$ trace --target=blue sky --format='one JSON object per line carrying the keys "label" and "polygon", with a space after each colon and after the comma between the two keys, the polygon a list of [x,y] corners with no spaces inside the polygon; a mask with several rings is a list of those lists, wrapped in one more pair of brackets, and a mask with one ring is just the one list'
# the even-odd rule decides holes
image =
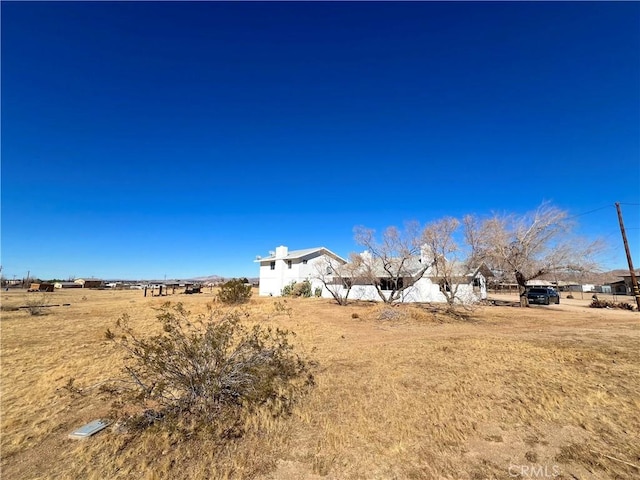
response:
{"label": "blue sky", "polygon": [[284,243],[292,249],[325,246],[342,255],[361,250],[353,241],[353,227],[360,224],[379,229],[414,219],[424,223],[448,216],[530,211],[547,200],[577,216],[579,234],[606,239],[610,247],[602,257],[605,269],[627,266],[613,202],[621,202],[636,267],[640,259],[640,3],[545,2],[539,3],[334,2],[184,3],[160,2],[2,2],[2,262],[4,275],[54,277],[182,278],[205,275],[258,276],[254,258]]}

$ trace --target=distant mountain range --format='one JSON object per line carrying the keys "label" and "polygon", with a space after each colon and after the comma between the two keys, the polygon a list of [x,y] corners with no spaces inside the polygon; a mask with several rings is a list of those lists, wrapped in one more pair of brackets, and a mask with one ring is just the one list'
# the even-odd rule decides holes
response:
{"label": "distant mountain range", "polygon": [[[619,281],[622,277],[630,275],[629,269],[617,269],[606,272],[592,274],[597,280],[598,278],[598,283],[608,283],[612,282]],[[637,277],[640,277],[640,269],[637,269],[634,271]]]}
{"label": "distant mountain range", "polygon": [[251,282],[258,282],[259,278],[257,277],[223,277],[216,275],[209,275],[211,276],[195,277],[186,280],[192,280],[199,283],[219,283],[226,280],[229,280],[233,278],[246,278]]}
{"label": "distant mountain range", "polygon": [[[586,273],[582,276],[578,276],[574,274],[556,274],[558,275],[549,274],[542,276],[540,279],[566,281],[574,281],[583,284],[588,284],[601,285],[619,281],[625,276],[629,276],[630,274],[628,269],[615,269],[604,272],[598,272]],[[636,276],[640,277],[640,269],[635,270]]]}

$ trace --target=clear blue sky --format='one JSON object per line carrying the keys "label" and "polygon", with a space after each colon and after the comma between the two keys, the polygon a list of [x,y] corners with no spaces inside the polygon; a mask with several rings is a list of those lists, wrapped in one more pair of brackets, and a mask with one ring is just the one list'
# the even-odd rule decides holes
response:
{"label": "clear blue sky", "polygon": [[258,276],[254,258],[284,243],[292,249],[325,246],[342,255],[361,250],[353,241],[353,227],[360,224],[379,229],[414,219],[425,223],[446,216],[530,211],[546,199],[578,216],[580,234],[605,237],[611,247],[603,258],[607,269],[627,266],[613,202],[622,202],[634,260],[640,265],[640,2],[446,3],[340,3],[2,2],[2,262],[4,275],[51,277],[183,278],[203,275]]}

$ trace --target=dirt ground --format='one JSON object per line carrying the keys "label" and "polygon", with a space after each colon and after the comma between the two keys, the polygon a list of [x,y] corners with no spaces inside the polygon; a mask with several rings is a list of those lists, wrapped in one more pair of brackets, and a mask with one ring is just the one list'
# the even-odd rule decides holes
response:
{"label": "dirt ground", "polygon": [[[69,440],[66,435],[83,424],[107,414],[109,404],[90,388],[120,372],[122,359],[105,340],[104,333],[123,312],[130,315],[133,327],[146,333],[158,328],[157,309],[164,301],[181,302],[194,313],[204,312],[214,298],[213,293],[144,298],[141,291],[75,291],[39,294],[45,303],[60,305],[44,308],[43,315],[32,316],[24,309],[14,309],[35,296],[21,292],[3,292],[1,324],[1,478],[239,478],[274,479],[463,479],[478,480],[520,478],[601,479],[640,478],[640,313],[621,310],[588,308],[591,297],[567,299],[564,293],[559,305],[516,308],[517,295],[490,295],[490,304],[450,316],[432,305],[391,307],[370,303],[355,303],[343,308],[325,299],[294,299],[254,298],[244,308],[251,320],[295,331],[299,350],[316,362],[316,388],[286,418],[257,420],[244,437],[223,445],[205,440],[181,441],[154,431],[130,439],[109,429],[84,442]],[[63,388],[70,378],[86,388],[83,395],[72,396]]]}

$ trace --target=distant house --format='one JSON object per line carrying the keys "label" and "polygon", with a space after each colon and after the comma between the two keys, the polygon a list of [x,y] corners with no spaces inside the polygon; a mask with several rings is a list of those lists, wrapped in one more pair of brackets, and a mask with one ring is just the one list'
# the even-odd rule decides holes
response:
{"label": "distant house", "polygon": [[555,288],[557,287],[556,282],[549,281],[547,280],[535,279],[526,282],[526,286],[529,287],[550,287]]}
{"label": "distant house", "polygon": [[318,269],[326,265],[327,261],[338,264],[345,264],[346,260],[324,247],[320,247],[289,251],[287,246],[279,246],[266,257],[257,257],[255,262],[260,264],[259,279],[259,296],[281,296],[283,288],[293,282],[302,282],[308,279],[311,284],[313,292],[317,287],[322,287],[322,283],[316,278]]}
{"label": "distant house", "polygon": [[94,278],[91,278],[87,279],[77,279],[73,282],[79,284],[84,288],[99,288],[103,287],[103,281],[99,279]]}
{"label": "distant house", "polygon": [[604,284],[606,285],[596,285],[594,288],[594,292],[597,293],[611,294],[612,292],[611,286],[608,284]]}
{"label": "distant house", "polygon": [[79,283],[77,283],[73,281],[66,281],[64,282],[58,282],[54,283],[54,288],[59,289],[82,288],[84,286],[83,285]]}
{"label": "distant house", "polygon": [[621,280],[616,282],[612,282],[605,285],[610,287],[612,294],[617,295],[624,295],[631,294],[632,290],[630,284],[629,286],[625,280]]}
{"label": "distant house", "polygon": [[633,283],[631,275],[625,275],[624,277],[623,275],[624,282],[627,290],[627,294],[629,295],[633,295]]}
{"label": "distant house", "polygon": [[574,292],[586,292],[590,293],[592,292],[596,292],[596,284],[581,284],[569,282],[565,282],[568,284],[564,287],[560,286],[560,290]]}
{"label": "distant house", "polygon": [[601,290],[605,292],[611,293],[615,295],[633,295],[633,283],[631,275],[620,275],[617,277],[623,279],[618,281],[607,283],[597,288],[596,287],[596,291]]}

